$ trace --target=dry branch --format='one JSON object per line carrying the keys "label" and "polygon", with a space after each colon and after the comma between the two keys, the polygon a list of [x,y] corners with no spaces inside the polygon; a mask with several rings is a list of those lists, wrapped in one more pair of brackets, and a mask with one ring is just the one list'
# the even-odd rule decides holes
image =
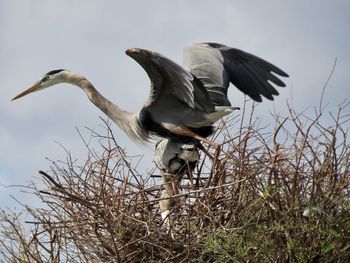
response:
{"label": "dry branch", "polygon": [[42,207],[33,209],[24,205],[26,224],[19,215],[10,211],[0,210],[0,251],[3,262],[345,262],[350,256],[350,179],[349,113],[349,104],[344,103],[332,118],[332,124],[323,122],[324,113],[317,111],[312,117],[306,112],[299,114],[291,109],[287,117],[275,116],[276,128],[260,127],[261,120],[254,117],[255,105],[250,112],[245,104],[241,118],[235,117],[222,122],[215,136],[217,141],[222,141],[222,151],[219,157],[222,167],[211,176],[211,162],[204,157],[195,170],[191,178],[184,180],[182,193],[176,195],[181,201],[175,207],[173,230],[175,240],[170,237],[159,214],[158,202],[167,198],[161,198],[162,184],[154,175],[153,171],[146,173],[137,168],[139,157],[130,157],[117,143],[108,121],[103,121],[103,132],[93,131],[90,140],[84,140],[88,158],[79,165],[69,152],[64,162],[52,162],[50,171],[40,171],[44,185],[36,186],[34,194],[42,201]]}

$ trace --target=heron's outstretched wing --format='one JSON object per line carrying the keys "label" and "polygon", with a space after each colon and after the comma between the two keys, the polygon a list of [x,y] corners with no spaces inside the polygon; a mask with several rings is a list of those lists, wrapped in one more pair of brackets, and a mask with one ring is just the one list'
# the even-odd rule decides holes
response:
{"label": "heron's outstretched wing", "polygon": [[[187,104],[187,106],[204,111],[212,110],[214,106],[210,101],[208,93],[201,82],[197,79],[189,72],[181,66],[162,55],[156,52],[135,48],[126,50],[126,54],[136,60],[144,69],[147,73],[151,81],[151,88],[148,100],[145,106],[150,105],[160,98],[164,98],[168,101],[175,98]],[[166,110],[166,105],[164,105],[164,110]]]}
{"label": "heron's outstretched wing", "polygon": [[289,77],[286,73],[277,67],[266,61],[258,57],[238,49],[235,49],[221,44],[213,43],[199,43],[187,46],[184,50],[184,67],[200,80],[206,88],[213,103],[217,105],[230,106],[230,102],[227,98],[227,90],[230,82],[236,86],[241,91],[249,96],[254,100],[260,102],[262,101],[261,95],[268,99],[273,100],[273,95],[278,95],[279,93],[271,83],[281,87],[285,87],[285,85],[274,73],[283,77]]}

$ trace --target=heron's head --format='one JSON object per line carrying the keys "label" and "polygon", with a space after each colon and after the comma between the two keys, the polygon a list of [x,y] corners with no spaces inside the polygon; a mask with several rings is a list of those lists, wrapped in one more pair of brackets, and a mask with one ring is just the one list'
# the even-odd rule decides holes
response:
{"label": "heron's head", "polygon": [[63,69],[56,69],[58,70],[54,70],[50,71],[43,76],[40,80],[35,83],[30,87],[26,90],[14,97],[12,100],[15,100],[28,94],[31,93],[44,89],[57,84],[65,82],[70,82],[69,79],[70,71]]}

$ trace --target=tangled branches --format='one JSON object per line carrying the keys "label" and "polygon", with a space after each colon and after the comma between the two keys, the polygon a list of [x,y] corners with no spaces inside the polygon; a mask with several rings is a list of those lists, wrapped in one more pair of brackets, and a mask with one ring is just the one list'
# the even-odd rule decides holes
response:
{"label": "tangled branches", "polygon": [[275,116],[275,128],[261,127],[261,120],[254,117],[254,107],[249,111],[245,109],[241,116],[222,122],[216,134],[216,141],[222,141],[222,151],[219,156],[221,167],[215,171],[211,172],[211,162],[203,156],[191,178],[184,178],[182,192],[177,196],[180,200],[174,209],[172,231],[175,235],[174,239],[169,235],[159,214],[158,202],[161,198],[162,183],[155,171],[141,173],[136,168],[139,157],[131,157],[118,145],[108,124],[104,135],[94,134],[97,142],[94,146],[87,145],[88,158],[82,165],[78,165],[69,153],[65,162],[58,163],[52,162],[50,171],[39,172],[45,185],[33,193],[44,203],[41,208],[24,207],[27,214],[26,219],[31,218],[24,223],[19,215],[8,211],[0,210],[0,222],[1,228],[0,241],[2,257],[7,262],[317,262],[344,262],[350,255],[350,177],[349,114],[344,114],[350,105],[344,103],[333,118],[333,126],[325,126],[322,119],[324,114],[317,112],[313,118],[290,110],[288,117]]}

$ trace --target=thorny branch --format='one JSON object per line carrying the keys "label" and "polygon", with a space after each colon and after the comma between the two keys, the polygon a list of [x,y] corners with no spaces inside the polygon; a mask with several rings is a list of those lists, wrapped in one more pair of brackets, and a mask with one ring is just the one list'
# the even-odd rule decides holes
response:
{"label": "thorny branch", "polygon": [[80,164],[68,151],[65,162],[51,162],[50,171],[39,171],[44,185],[34,185],[34,193],[43,204],[39,209],[24,205],[25,223],[22,215],[12,211],[0,210],[0,259],[4,262],[204,262],[319,262],[325,261],[344,262],[350,255],[350,147],[348,143],[350,118],[348,113],[350,104],[345,102],[333,116],[331,124],[322,122],[322,111],[311,117],[307,111],[299,114],[290,109],[287,117],[275,116],[276,127],[272,130],[268,127],[260,127],[260,120],[254,116],[255,105],[249,113],[246,103],[241,118],[234,117],[221,123],[215,136],[217,143],[221,141],[222,151],[219,156],[222,167],[215,176],[224,180],[221,185],[216,185],[210,180],[211,162],[205,158],[200,162],[190,178],[184,178],[182,192],[175,196],[179,200],[172,214],[174,239],[168,233],[159,214],[158,201],[166,199],[161,197],[162,183],[153,172],[142,172],[138,166],[141,158],[129,156],[118,144],[108,121],[103,121],[103,132],[92,131],[91,138],[82,142],[88,151],[87,159]]}

